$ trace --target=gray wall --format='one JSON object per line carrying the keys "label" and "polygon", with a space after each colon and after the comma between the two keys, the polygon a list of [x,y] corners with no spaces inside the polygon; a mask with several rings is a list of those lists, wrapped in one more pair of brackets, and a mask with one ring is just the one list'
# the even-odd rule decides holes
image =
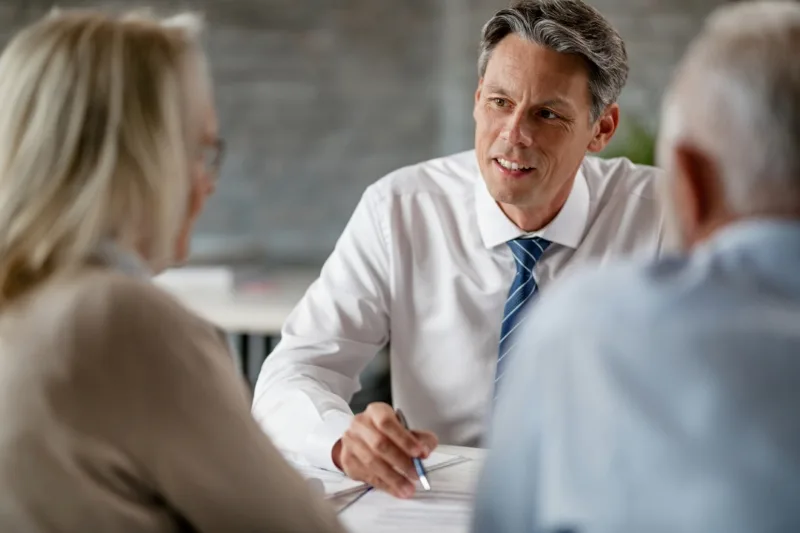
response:
{"label": "gray wall", "polygon": [[[148,3],[165,12],[188,6],[203,11],[209,21],[208,46],[215,76],[222,131],[229,148],[218,191],[201,220],[196,245],[198,253],[252,246],[267,258],[318,263],[328,255],[364,188],[393,168],[472,146],[471,100],[476,81],[475,58],[479,28],[492,12],[506,5],[506,0],[342,0],[334,3],[317,0],[155,0]],[[631,64],[630,83],[622,95],[623,119],[639,118],[653,127],[660,98],[674,65],[709,10],[725,0],[597,0],[592,2],[615,23],[627,42]],[[0,32],[5,40],[13,29],[37,16],[53,3],[36,0],[0,1]],[[99,2],[63,0],[59,6],[92,6]],[[142,5],[134,2],[114,2],[118,5]]]}

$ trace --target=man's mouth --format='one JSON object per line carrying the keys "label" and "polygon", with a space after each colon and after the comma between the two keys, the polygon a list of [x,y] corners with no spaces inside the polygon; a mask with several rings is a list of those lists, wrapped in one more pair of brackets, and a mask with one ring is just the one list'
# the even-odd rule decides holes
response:
{"label": "man's mouth", "polygon": [[504,158],[495,158],[494,161],[497,166],[506,174],[518,177],[524,175],[533,170],[535,167],[526,165],[519,162],[508,160]]}

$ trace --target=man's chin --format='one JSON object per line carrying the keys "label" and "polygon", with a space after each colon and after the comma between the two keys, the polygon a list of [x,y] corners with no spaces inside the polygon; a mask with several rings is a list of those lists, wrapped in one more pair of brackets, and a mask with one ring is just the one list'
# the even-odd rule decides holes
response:
{"label": "man's chin", "polygon": [[509,205],[522,205],[530,203],[531,190],[528,187],[523,190],[519,187],[513,187],[508,184],[494,182],[487,187],[490,194],[496,202]]}

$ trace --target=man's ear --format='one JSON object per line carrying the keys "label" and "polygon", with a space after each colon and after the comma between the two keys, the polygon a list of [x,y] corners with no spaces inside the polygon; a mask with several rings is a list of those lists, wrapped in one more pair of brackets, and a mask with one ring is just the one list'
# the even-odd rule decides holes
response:
{"label": "man's ear", "polygon": [[588,152],[596,153],[602,151],[608,144],[612,138],[618,127],[620,114],[618,104],[614,103],[606,108],[602,115],[596,122],[594,126],[594,134],[592,139],[587,148]]}
{"label": "man's ear", "polygon": [[478,85],[475,94],[474,99],[473,114],[473,118],[477,121],[478,108],[480,101],[483,84],[483,78],[479,78]]}
{"label": "man's ear", "polygon": [[693,145],[682,143],[674,147],[675,189],[677,207],[687,240],[691,243],[701,240],[716,226],[720,219],[727,216],[722,185],[720,180],[717,166],[705,153]]}

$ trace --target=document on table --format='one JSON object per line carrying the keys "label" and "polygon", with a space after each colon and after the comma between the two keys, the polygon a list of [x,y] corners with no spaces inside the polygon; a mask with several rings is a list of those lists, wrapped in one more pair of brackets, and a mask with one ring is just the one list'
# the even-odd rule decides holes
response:
{"label": "document on table", "polygon": [[[314,467],[291,463],[294,468],[302,475],[318,487],[321,482],[325,498],[331,498],[359,492],[366,489],[367,485],[363,482],[355,481],[340,473]],[[426,470],[430,472],[465,461],[464,457],[436,452],[433,452],[427,459],[423,460]]]}
{"label": "document on table", "polygon": [[429,492],[419,490],[412,499],[402,500],[380,491],[372,491],[364,495],[356,504],[349,507],[339,516],[347,531],[354,533],[467,533],[470,527],[473,507],[474,493],[472,481],[463,479],[458,474],[454,479],[444,475],[444,471],[432,482],[433,490]]}

